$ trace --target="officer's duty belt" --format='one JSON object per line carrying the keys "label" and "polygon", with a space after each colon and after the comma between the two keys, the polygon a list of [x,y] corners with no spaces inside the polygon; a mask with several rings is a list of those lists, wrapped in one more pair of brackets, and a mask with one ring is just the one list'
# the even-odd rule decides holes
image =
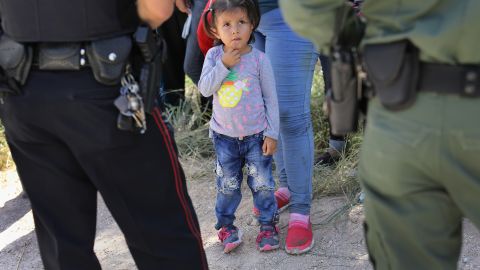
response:
{"label": "officer's duty belt", "polygon": [[460,65],[456,66],[452,65],[427,63],[422,63],[421,65],[420,72],[419,91],[434,92],[444,94],[455,94],[468,97],[480,97],[480,66],[468,65]]}
{"label": "officer's duty belt", "polygon": [[43,70],[79,70],[90,66],[87,58],[86,51],[82,43],[60,43],[54,44],[51,43],[47,44],[33,44],[33,51],[34,53],[32,63],[32,68]]}

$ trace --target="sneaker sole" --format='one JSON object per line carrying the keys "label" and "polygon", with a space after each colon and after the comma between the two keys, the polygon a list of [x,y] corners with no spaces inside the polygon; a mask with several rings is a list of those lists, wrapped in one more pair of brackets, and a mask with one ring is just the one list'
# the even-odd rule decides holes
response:
{"label": "sneaker sole", "polygon": [[272,245],[267,245],[262,248],[261,249],[258,245],[257,248],[260,252],[263,252],[275,250],[279,248],[280,247],[279,243],[278,245],[270,246]]}
{"label": "sneaker sole", "polygon": [[238,236],[239,240],[235,242],[226,244],[224,247],[224,253],[227,254],[236,249],[242,242],[241,237],[242,239],[242,235],[243,235],[241,230],[238,231]]}
{"label": "sneaker sole", "polygon": [[312,249],[314,245],[314,239],[312,239],[312,241],[311,245],[306,248],[302,250],[298,248],[294,248],[288,249],[286,246],[285,249],[286,253],[292,255],[298,255],[306,253]]}
{"label": "sneaker sole", "polygon": [[224,249],[224,253],[228,254],[229,253],[237,248],[242,242],[243,241],[237,241],[237,242],[226,244],[228,245],[225,245]]}

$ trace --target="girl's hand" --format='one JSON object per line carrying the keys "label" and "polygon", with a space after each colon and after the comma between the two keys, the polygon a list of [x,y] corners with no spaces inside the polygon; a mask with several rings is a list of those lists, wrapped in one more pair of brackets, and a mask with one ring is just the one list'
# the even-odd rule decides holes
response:
{"label": "girl's hand", "polygon": [[240,62],[240,59],[241,55],[239,50],[237,49],[229,49],[225,48],[224,55],[223,53],[222,60],[223,64],[228,68],[230,68],[236,65],[236,64]]}
{"label": "girl's hand", "polygon": [[263,155],[273,155],[276,151],[277,146],[277,142],[276,140],[269,137],[265,137],[264,142],[262,147]]}

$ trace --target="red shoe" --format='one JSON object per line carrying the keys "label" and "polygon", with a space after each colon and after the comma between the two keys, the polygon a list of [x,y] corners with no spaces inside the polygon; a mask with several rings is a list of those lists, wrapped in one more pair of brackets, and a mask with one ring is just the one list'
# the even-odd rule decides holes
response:
{"label": "red shoe", "polygon": [[[276,191],[274,194],[277,204],[277,208],[280,212],[280,208],[281,209],[289,204],[289,198],[286,197],[282,195]],[[259,217],[260,213],[258,209],[254,206],[253,209],[253,213],[255,217]]]}
{"label": "red shoe", "polygon": [[308,224],[308,228],[305,227],[304,224],[300,224],[295,222],[289,224],[289,226],[287,234],[285,247],[285,251],[289,254],[297,255],[305,253],[312,249],[314,245],[313,233],[312,232],[311,223]]}

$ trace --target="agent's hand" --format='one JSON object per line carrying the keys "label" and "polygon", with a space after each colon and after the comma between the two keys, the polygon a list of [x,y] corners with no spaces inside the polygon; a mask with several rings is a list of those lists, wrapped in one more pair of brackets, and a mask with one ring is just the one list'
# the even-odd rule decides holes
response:
{"label": "agent's hand", "polygon": [[241,55],[239,50],[237,49],[225,49],[224,53],[222,57],[222,61],[224,65],[228,68],[230,68],[234,66],[241,61],[240,60]]}
{"label": "agent's hand", "polygon": [[277,146],[277,142],[276,140],[269,137],[265,137],[264,142],[262,147],[263,155],[273,155],[276,151]]}

